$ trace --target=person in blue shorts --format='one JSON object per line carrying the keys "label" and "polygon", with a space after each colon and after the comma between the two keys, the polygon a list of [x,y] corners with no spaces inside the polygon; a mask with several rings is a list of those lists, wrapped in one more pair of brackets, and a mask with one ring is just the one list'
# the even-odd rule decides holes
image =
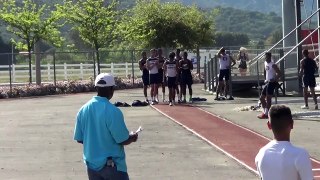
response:
{"label": "person in blue shorts", "polygon": [[74,134],[74,139],[79,143],[83,144],[83,158],[86,165],[89,180],[108,180],[112,179],[121,180],[127,180],[129,179],[125,157],[124,145],[128,145],[133,142],[136,142],[138,138],[138,133],[129,133],[129,132],[126,126],[122,112],[109,101],[113,97],[115,82],[114,77],[108,73],[102,73],[97,76],[95,80],[95,87],[97,92],[97,96],[95,96],[80,108],[76,118]]}

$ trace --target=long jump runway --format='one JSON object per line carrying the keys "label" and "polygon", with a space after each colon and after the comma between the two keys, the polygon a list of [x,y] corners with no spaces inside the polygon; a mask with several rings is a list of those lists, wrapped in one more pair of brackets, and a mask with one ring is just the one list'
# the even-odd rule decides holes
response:
{"label": "long jump runway", "polygon": [[[255,156],[258,152],[260,148],[269,142],[270,140],[262,135],[247,128],[236,124],[211,113],[194,106],[184,105],[170,106],[163,104],[153,105],[152,107],[175,122],[179,124],[199,137],[204,140],[208,143],[221,151],[228,156],[232,158],[245,167],[250,170],[257,174],[256,167],[254,162]],[[312,161],[313,171],[315,179],[320,179],[320,161],[313,158],[311,158]]]}

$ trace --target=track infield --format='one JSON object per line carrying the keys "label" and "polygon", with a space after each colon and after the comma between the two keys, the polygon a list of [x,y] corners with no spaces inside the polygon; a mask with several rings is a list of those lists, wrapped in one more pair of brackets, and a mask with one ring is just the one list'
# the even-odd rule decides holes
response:
{"label": "track infield", "polygon": [[[270,139],[256,132],[245,127],[241,126],[195,106],[187,105],[168,106],[167,104],[160,104],[152,106],[152,107],[164,115],[193,133],[202,139],[239,163],[255,173],[257,173],[254,161],[256,155],[261,147],[268,143]],[[316,179],[320,179],[320,161],[313,158],[311,158],[312,162],[314,177]]]}

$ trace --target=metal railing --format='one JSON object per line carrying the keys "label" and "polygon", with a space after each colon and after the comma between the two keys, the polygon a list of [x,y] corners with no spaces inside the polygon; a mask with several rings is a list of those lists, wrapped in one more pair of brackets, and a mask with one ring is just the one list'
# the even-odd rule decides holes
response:
{"label": "metal railing", "polygon": [[[319,8],[308,17],[295,28],[291,31],[275,44],[267,50],[265,50],[265,51],[261,53],[249,62],[251,62],[250,65],[251,66],[252,66],[256,63],[258,63],[259,59],[261,59],[264,55],[267,52],[272,50],[276,47],[281,43],[288,37],[304,24],[309,21],[312,17],[320,11],[320,8]],[[311,34],[312,35],[315,31],[311,33],[306,37],[309,37],[305,39],[307,39],[311,36],[308,36]],[[300,45],[301,45],[300,43],[297,47]],[[291,50],[290,54],[292,52]]]}

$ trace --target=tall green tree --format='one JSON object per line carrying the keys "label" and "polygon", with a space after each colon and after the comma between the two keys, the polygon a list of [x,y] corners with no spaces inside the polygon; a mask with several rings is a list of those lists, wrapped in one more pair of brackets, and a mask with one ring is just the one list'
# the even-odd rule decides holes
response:
{"label": "tall green tree", "polygon": [[210,36],[213,31],[213,24],[208,19],[204,13],[195,6],[185,6],[181,3],[175,2],[163,3],[159,0],[138,0],[136,6],[127,13],[125,20],[122,24],[120,29],[122,30],[124,39],[127,43],[133,47],[174,47],[181,46],[188,49],[192,49],[196,45],[202,44],[208,40],[212,40]]}
{"label": "tall green tree", "polygon": [[59,7],[62,13],[63,11],[68,22],[72,24],[74,29],[78,31],[80,36],[84,41],[92,46],[96,52],[96,58],[98,66],[98,75],[100,72],[100,58],[99,49],[103,47],[109,47],[116,36],[116,26],[118,22],[119,18],[119,13],[117,9],[118,1],[116,0],[107,1],[101,0],[80,0],[76,1],[70,0],[65,0],[64,5]]}
{"label": "tall green tree", "polygon": [[61,19],[61,14],[44,4],[43,5],[39,5],[30,0],[17,1],[18,0],[1,0],[0,13],[0,19],[4,21],[7,26],[7,30],[19,38],[16,40],[12,40],[15,44],[17,49],[24,50],[28,50],[29,70],[29,83],[32,83],[31,62],[31,53],[34,46],[39,40],[43,40],[48,42],[56,46],[60,46],[63,40],[60,35],[59,26],[60,28],[62,24],[58,21]]}

